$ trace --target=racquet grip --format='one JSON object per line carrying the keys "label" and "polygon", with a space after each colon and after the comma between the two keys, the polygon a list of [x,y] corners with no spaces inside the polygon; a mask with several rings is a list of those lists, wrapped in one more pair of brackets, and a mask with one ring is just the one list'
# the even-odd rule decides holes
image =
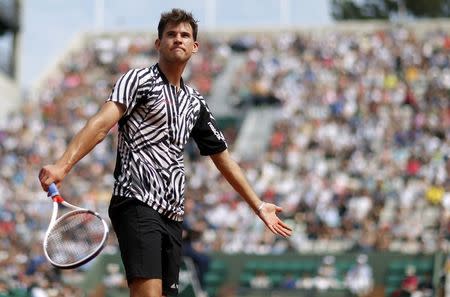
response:
{"label": "racquet grip", "polygon": [[55,183],[54,183],[50,184],[50,185],[48,189],[48,195],[49,197],[60,196],[59,190],[58,189]]}

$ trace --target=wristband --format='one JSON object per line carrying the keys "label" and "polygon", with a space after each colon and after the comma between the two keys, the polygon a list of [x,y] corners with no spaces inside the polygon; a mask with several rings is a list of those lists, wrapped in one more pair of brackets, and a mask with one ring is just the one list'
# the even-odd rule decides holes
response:
{"label": "wristband", "polygon": [[257,210],[258,213],[260,213],[263,207],[263,206],[267,203],[263,201],[260,205]]}

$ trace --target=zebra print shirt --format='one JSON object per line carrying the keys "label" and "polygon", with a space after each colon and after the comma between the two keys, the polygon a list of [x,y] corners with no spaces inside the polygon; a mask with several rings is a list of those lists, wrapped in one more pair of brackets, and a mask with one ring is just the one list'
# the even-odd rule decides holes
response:
{"label": "zebra print shirt", "polygon": [[181,86],[177,93],[176,87],[169,83],[157,64],[149,68],[135,69],[129,71],[119,78],[107,100],[122,104],[127,108],[119,124],[119,135],[116,167],[114,173],[115,181],[113,195],[124,197],[133,197],[142,201],[163,215],[175,221],[182,221],[184,213],[184,196],[185,176],[183,158],[183,149],[191,135],[194,139],[202,155],[210,155],[224,151],[227,147],[224,137],[210,112],[204,99],[197,91],[181,82]]}

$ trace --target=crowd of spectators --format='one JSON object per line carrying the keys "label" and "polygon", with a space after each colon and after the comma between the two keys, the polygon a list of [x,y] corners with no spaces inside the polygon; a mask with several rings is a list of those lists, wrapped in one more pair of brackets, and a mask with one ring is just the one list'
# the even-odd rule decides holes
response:
{"label": "crowd of spectators", "polygon": [[[287,251],[318,252],[355,250],[369,252],[378,250],[411,253],[430,252],[449,248],[450,228],[450,34],[437,30],[421,35],[403,28],[354,34],[334,31],[317,34],[286,32],[261,35],[239,52],[247,58],[235,74],[230,102],[242,101],[242,107],[275,103],[279,116],[265,154],[254,160],[239,160],[255,190],[263,200],[277,203],[284,208],[283,216],[296,230],[290,240],[273,236],[232,189],[207,158],[199,158],[192,143],[187,148],[186,222],[198,235],[191,243],[194,250],[204,252],[279,254]],[[29,98],[20,111],[0,121],[0,260],[3,281],[10,287],[32,290],[36,286],[47,289],[49,281],[76,280],[76,273],[55,271],[44,261],[40,244],[50,218],[51,206],[37,179],[38,168],[62,154],[68,142],[107,97],[119,75],[130,68],[149,66],[157,60],[151,35],[93,37],[82,50],[71,54],[63,64],[61,70],[50,78],[36,99]],[[60,189],[73,203],[100,211],[105,217],[112,187],[117,134],[114,128],[106,139],[75,167]],[[193,57],[184,77],[207,97],[211,94],[213,81],[226,66],[232,48],[228,40],[212,37],[201,39],[201,52]],[[51,285],[44,296],[51,296],[76,288]],[[226,129],[231,151],[237,130]],[[112,239],[108,249],[117,249]]]}
{"label": "crowd of spectators", "polygon": [[[293,249],[307,251],[320,248],[341,250],[356,249],[365,251],[386,250],[410,253],[429,252],[448,247],[449,232],[450,170],[450,73],[449,69],[450,37],[447,32],[437,30],[420,35],[403,27],[360,34],[340,32],[307,35],[283,34],[258,39],[248,51],[248,59],[236,76],[234,91],[241,98],[276,98],[281,106],[280,118],[273,132],[266,155],[250,167],[249,177],[263,199],[276,202],[284,207],[285,215],[292,219],[296,230],[291,242]],[[252,222],[241,217],[231,227],[236,245],[242,238],[236,238],[235,229],[244,236],[251,231],[243,227],[247,221],[251,228]],[[226,240],[225,249],[245,251],[253,248],[248,237],[240,248]],[[281,246],[269,240],[270,249],[273,253]],[[227,215],[227,223],[234,220]],[[268,238],[260,236],[262,242]]]}

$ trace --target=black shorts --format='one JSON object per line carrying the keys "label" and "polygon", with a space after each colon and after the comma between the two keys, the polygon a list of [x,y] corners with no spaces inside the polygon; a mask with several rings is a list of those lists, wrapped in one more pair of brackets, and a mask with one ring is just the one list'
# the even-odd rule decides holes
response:
{"label": "black shorts", "polygon": [[178,284],[181,259],[182,229],[182,223],[171,220],[161,215],[146,204],[136,199],[113,196],[109,208],[109,216],[118,239],[122,259],[125,269],[128,285],[135,278],[162,279],[163,293],[166,295],[177,295],[178,291]]}

